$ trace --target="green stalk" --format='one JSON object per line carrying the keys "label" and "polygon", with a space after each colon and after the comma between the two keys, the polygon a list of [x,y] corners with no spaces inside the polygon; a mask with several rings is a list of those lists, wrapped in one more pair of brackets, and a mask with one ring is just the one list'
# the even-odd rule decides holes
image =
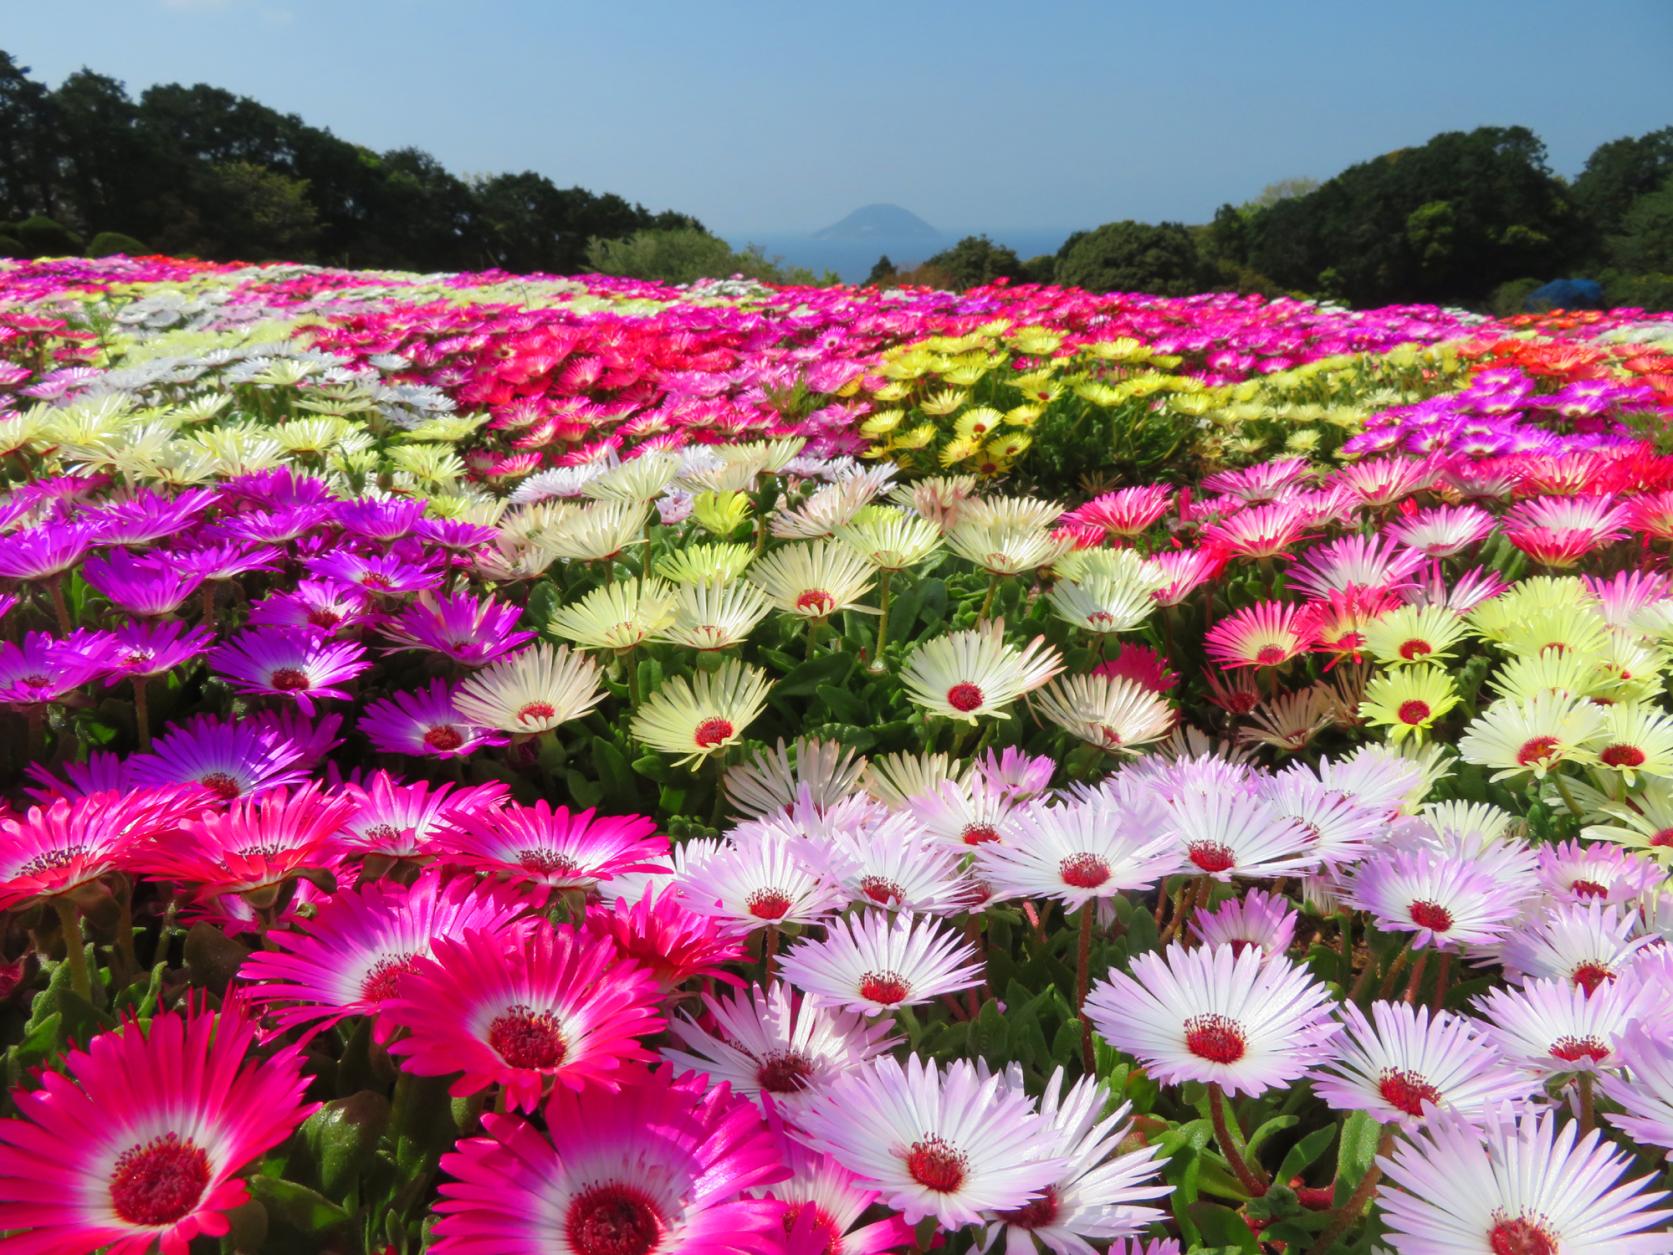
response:
{"label": "green stalk", "polygon": [[72,988],[81,998],[92,1001],[92,984],[84,949],[79,909],[64,895],[55,895],[51,902],[59,920],[66,950],[66,957],[71,969]]}
{"label": "green stalk", "polygon": [[876,644],[873,657],[868,666],[868,671],[873,674],[882,674],[887,670],[883,660],[884,648],[886,644],[890,604],[890,582],[893,571],[884,568],[880,573],[880,611],[876,635]]}

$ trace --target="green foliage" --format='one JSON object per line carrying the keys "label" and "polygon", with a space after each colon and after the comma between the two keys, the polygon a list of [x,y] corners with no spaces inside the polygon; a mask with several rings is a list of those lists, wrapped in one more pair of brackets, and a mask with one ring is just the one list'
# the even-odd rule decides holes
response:
{"label": "green foliage", "polygon": [[1607,303],[1612,306],[1642,308],[1650,312],[1662,312],[1673,311],[1673,272],[1634,275],[1611,271],[1607,271],[1602,275]]}
{"label": "green foliage", "polygon": [[1505,282],[1494,289],[1488,303],[1489,311],[1496,316],[1504,317],[1524,312],[1526,298],[1542,284],[1542,280],[1535,278],[1520,278]]}
{"label": "green foliage", "polygon": [[894,263],[887,254],[882,254],[873,266],[865,279],[865,284],[869,286],[885,285],[895,276],[897,269]]}
{"label": "green foliage", "polygon": [[7,233],[13,235],[21,244],[27,257],[79,255],[83,249],[83,241],[78,235],[51,218],[41,214],[34,214],[11,227]]}
{"label": "green foliage", "polygon": [[1669,177],[1657,188],[1637,198],[1623,216],[1619,234],[1609,237],[1608,250],[1611,260],[1621,269],[1642,274],[1673,274],[1673,177]]}
{"label": "green foliage", "polygon": [[783,273],[754,246],[742,252],[735,251],[723,240],[697,227],[638,231],[622,239],[593,239],[588,245],[584,259],[588,268],[606,275],[683,284],[706,278],[725,278],[736,275],[767,281],[783,282]]}
{"label": "green foliage", "polygon": [[1147,292],[1162,295],[1186,295],[1199,289],[1204,267],[1188,229],[1177,223],[1147,224],[1125,220],[1102,225],[1093,231],[1070,236],[1057,255],[1056,282],[1097,291]]}
{"label": "green foliage", "polygon": [[1629,212],[1638,198],[1654,191],[1673,175],[1673,127],[1667,127],[1638,137],[1624,137],[1601,144],[1589,157],[1583,170],[1573,183],[1572,196],[1576,205],[1585,215],[1600,239],[1619,232]]}
{"label": "green foliage", "polygon": [[999,278],[1017,278],[1023,274],[1023,263],[1013,249],[993,243],[986,235],[966,236],[949,248],[930,257],[924,266],[944,272],[951,287],[961,290],[990,283]]}
{"label": "green foliage", "polygon": [[103,231],[96,235],[87,246],[85,255],[91,258],[105,257],[117,254],[132,256],[144,255],[151,251],[144,243],[120,232]]}
{"label": "green foliage", "polygon": [[27,255],[21,242],[15,236],[4,230],[0,230],[0,257],[11,258],[23,258]]}
{"label": "green foliage", "polygon": [[308,181],[294,178],[252,162],[236,161],[214,167],[208,175],[221,215],[209,226],[219,254],[243,260],[284,260],[303,253],[319,231],[318,214],[309,199]]}

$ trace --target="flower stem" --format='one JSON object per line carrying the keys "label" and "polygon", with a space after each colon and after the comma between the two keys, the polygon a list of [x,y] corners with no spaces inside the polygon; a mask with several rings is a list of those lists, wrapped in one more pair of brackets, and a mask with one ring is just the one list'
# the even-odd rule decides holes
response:
{"label": "flower stem", "polygon": [[883,658],[887,638],[890,604],[890,582],[893,571],[884,568],[880,573],[880,612],[878,620],[874,653],[867,669],[871,674],[881,674],[887,670]]}
{"label": "flower stem", "polygon": [[1309,1255],[1325,1255],[1354,1222],[1375,1193],[1382,1174],[1379,1159],[1392,1153],[1394,1137],[1394,1126],[1385,1124],[1377,1150],[1377,1154],[1352,1194],[1342,1206],[1333,1212],[1329,1222],[1309,1251]]}
{"label": "flower stem", "polygon": [[1391,996],[1399,977],[1412,958],[1412,950],[1409,942],[1402,948],[1391,962],[1378,992],[1379,997],[1386,1000]]}
{"label": "flower stem", "polygon": [[1000,576],[996,574],[990,574],[989,584],[986,595],[979,611],[977,622],[981,623],[986,621],[1000,583]]}
{"label": "flower stem", "polygon": [[1583,817],[1584,811],[1577,803],[1570,790],[1566,781],[1559,772],[1552,772],[1552,778],[1558,792],[1572,814],[1578,817]]}
{"label": "flower stem", "polygon": [[1081,905],[1077,957],[1076,1008],[1080,1023],[1083,1070],[1086,1076],[1095,1075],[1095,1056],[1092,1037],[1092,1028],[1083,1008],[1089,991],[1091,947],[1095,908],[1093,899],[1089,898]]}
{"label": "flower stem", "polygon": [[68,635],[74,630],[63,587],[63,573],[57,573],[48,582],[49,593],[61,634]]}
{"label": "flower stem", "polygon": [[777,923],[768,923],[763,947],[764,957],[764,984],[769,990],[774,982],[779,936],[779,927]]}
{"label": "flower stem", "polygon": [[59,920],[66,950],[66,957],[71,969],[72,989],[81,997],[91,1001],[92,991],[91,979],[86,959],[80,923],[80,914],[76,906],[66,896],[58,895],[50,899]]}
{"label": "flower stem", "polygon": [[149,676],[137,674],[131,677],[136,733],[139,747],[142,752],[148,752],[151,748],[151,736],[148,706],[148,692]]}
{"label": "flower stem", "polygon": [[1234,1174],[1250,1197],[1263,1197],[1269,1185],[1257,1166],[1252,1167],[1245,1159],[1237,1143],[1233,1140],[1229,1125],[1224,1095],[1217,1081],[1209,1083],[1209,1096],[1211,1119],[1217,1141]]}
{"label": "flower stem", "polygon": [[1437,965],[1435,989],[1432,998],[1432,1008],[1438,1012],[1444,1009],[1444,1003],[1449,979],[1452,956],[1451,951],[1440,951]]}
{"label": "flower stem", "polygon": [[1406,987],[1403,1000],[1409,1005],[1415,1005],[1420,989],[1429,955],[1429,950],[1425,949],[1418,952],[1411,969],[1410,978]]}
{"label": "flower stem", "polygon": [[1577,1083],[1580,1110],[1579,1115],[1581,1136],[1588,1134],[1595,1128],[1594,1078],[1592,1073],[1583,1071],[1577,1075]]}

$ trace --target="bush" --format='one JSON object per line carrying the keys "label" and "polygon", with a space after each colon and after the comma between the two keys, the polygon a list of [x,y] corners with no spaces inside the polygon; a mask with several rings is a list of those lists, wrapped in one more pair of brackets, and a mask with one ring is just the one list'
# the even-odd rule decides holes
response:
{"label": "bush", "polygon": [[1178,223],[1146,224],[1128,220],[1106,224],[1090,232],[1072,235],[1057,255],[1056,282],[1100,292],[1121,291],[1177,296],[1193,293],[1201,285],[1203,265],[1189,231]]}
{"label": "bush", "polygon": [[0,231],[0,257],[21,259],[27,257],[22,244],[14,235]]}
{"label": "bush", "polygon": [[1023,263],[1013,249],[993,243],[986,235],[965,237],[949,248],[930,257],[923,265],[947,274],[950,286],[960,290],[988,284],[999,278],[1020,278],[1023,272]]}
{"label": "bush", "polygon": [[1524,312],[1526,299],[1535,290],[1542,285],[1543,281],[1535,278],[1520,278],[1500,284],[1491,294],[1488,304],[1489,312],[1498,317],[1506,317]]}
{"label": "bush", "polygon": [[35,214],[21,221],[8,233],[20,241],[24,256],[33,257],[54,256],[79,256],[83,249],[83,242],[77,234],[45,215]]}
{"label": "bush", "polygon": [[586,247],[587,268],[606,275],[685,285],[704,278],[722,279],[737,275],[764,282],[784,284],[831,285],[841,281],[833,274],[816,275],[804,268],[784,268],[781,259],[767,257],[760,246],[752,244],[737,252],[728,243],[700,228],[645,229],[620,239],[591,239]]}
{"label": "bush", "polygon": [[1650,312],[1673,312],[1673,273],[1629,274],[1608,270],[1603,276],[1606,303],[1611,307],[1638,307]]}
{"label": "bush", "polygon": [[108,231],[97,233],[87,247],[85,256],[92,258],[123,254],[131,257],[145,255],[151,251],[144,243],[123,233]]}

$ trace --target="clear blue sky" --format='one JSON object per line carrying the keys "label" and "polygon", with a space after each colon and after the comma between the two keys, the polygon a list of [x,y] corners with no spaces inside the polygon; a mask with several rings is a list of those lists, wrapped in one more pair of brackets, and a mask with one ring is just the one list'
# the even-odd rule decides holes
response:
{"label": "clear blue sky", "polygon": [[1220,202],[1245,200],[1282,176],[1327,176],[1345,165],[1451,128],[1524,123],[1546,140],[1554,169],[1572,176],[1597,142],[1673,123],[1673,0],[1242,1],[842,0],[824,4],[557,0],[0,0],[0,44],[52,84],[83,64],[125,81],[133,95],[155,81],[209,82],[252,97],[376,149],[418,145],[461,174],[533,168],[556,180],[692,212],[726,234],[815,230],[868,201],[896,201],[946,231],[1069,228],[1120,218],[1206,220]]}

